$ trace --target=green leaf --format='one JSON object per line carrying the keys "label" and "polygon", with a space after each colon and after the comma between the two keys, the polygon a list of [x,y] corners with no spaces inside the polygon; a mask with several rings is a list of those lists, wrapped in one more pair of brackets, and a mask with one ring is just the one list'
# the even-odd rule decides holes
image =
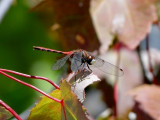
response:
{"label": "green leaf", "polygon": [[[55,90],[51,93],[50,94],[51,96],[60,100],[63,98],[64,102],[65,112],[66,112],[67,120],[88,120],[82,108],[82,104],[78,101],[77,97],[71,90],[71,86],[64,80],[62,80],[60,84],[60,86],[61,90]],[[48,120],[58,120],[62,119],[63,120],[65,119],[64,114],[64,112],[60,103],[58,103],[44,96],[43,96],[40,102],[32,109],[30,114],[28,120],[41,120],[39,119]]]}
{"label": "green leaf", "polygon": [[[61,104],[54,101],[44,96],[43,96],[40,102],[32,109],[30,114],[28,120],[41,120],[39,119],[46,120],[60,120],[61,116],[60,114],[61,112]],[[55,90],[51,93],[50,94],[51,96],[58,99],[61,99],[61,94],[60,90]]]}

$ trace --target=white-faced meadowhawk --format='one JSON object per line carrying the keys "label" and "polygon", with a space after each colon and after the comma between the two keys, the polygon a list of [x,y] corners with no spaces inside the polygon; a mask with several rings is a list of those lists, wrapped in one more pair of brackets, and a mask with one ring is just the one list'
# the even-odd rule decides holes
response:
{"label": "white-faced meadowhawk", "polygon": [[95,67],[107,74],[109,74],[117,76],[122,76],[123,74],[123,70],[120,68],[110,63],[95,56],[91,55],[92,54],[82,49],[71,51],[65,52],[51,49],[42,47],[34,46],[34,49],[37,50],[46,51],[50,52],[57,53],[61,54],[66,55],[66,56],[62,58],[55,62],[55,63],[52,68],[53,70],[57,70],[64,66],[64,65],[69,58],[71,61],[71,69],[73,72],[77,72],[79,70],[83,71],[84,69],[88,68],[88,69],[91,73],[93,71],[89,68],[92,67]]}

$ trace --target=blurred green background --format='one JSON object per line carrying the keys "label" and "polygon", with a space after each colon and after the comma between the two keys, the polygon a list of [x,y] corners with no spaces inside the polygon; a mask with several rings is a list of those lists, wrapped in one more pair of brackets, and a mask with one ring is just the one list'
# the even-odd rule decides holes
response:
{"label": "blurred green background", "polygon": [[[58,41],[49,35],[45,27],[42,23],[38,18],[36,14],[31,12],[29,7],[25,0],[17,0],[10,8],[3,19],[0,24],[0,56],[1,54],[0,61],[0,68],[8,69],[27,74],[33,75],[37,75],[49,78],[54,81],[58,83],[58,72],[51,71],[51,67],[53,64],[57,55],[50,53],[38,51],[33,51],[33,46],[40,46],[52,48],[56,49],[60,49],[60,45]],[[20,84],[0,74],[0,98],[14,109],[18,113],[22,112],[31,105],[35,103],[40,94],[36,92],[30,88]],[[28,79],[23,77],[15,76],[21,80],[32,84],[47,92],[51,91],[53,88],[51,85],[43,81],[35,80]]]}

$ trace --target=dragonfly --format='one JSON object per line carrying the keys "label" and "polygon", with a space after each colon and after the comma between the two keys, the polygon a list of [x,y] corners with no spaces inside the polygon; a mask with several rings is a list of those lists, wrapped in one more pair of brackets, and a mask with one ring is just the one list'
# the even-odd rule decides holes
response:
{"label": "dragonfly", "polygon": [[70,59],[71,63],[71,68],[72,72],[82,71],[86,69],[88,69],[91,73],[92,71],[91,67],[92,68],[97,68],[101,71],[106,74],[108,74],[120,77],[121,76],[124,74],[123,70],[120,68],[104,60],[93,55],[89,52],[85,51],[86,50],[81,49],[65,52],[52,49],[36,46],[32,47],[36,50],[38,50],[50,52],[66,55],[67,56],[63,57],[54,63],[53,67],[52,68],[53,70],[57,70],[63,67],[67,60]]}

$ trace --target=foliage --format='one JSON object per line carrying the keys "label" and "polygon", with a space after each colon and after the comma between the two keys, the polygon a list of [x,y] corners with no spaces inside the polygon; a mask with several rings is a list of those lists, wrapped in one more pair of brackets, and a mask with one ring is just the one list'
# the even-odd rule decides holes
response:
{"label": "foliage", "polygon": [[[78,100],[76,96],[75,96],[71,90],[71,86],[64,80],[60,82],[60,90],[55,90],[50,93],[50,95],[58,99],[63,99],[64,103],[64,107],[66,112],[67,118],[68,120],[72,120],[79,119],[87,120],[87,119],[82,109],[82,105]],[[47,119],[48,120],[56,120],[64,119],[64,115],[62,106],[56,102],[46,97],[42,97],[42,99],[31,111],[31,113],[28,119],[31,120]]]}
{"label": "foliage", "polygon": [[[25,54],[32,53],[31,47],[38,44],[44,45],[50,39],[52,39],[51,45],[47,44],[47,46],[54,46],[51,48],[59,48],[57,38],[65,51],[82,48],[94,52],[91,54],[99,55],[100,58],[107,59],[111,63],[122,67],[124,71],[124,75],[120,77],[104,74],[100,71],[96,70],[90,74],[85,71],[81,74],[67,71],[67,78],[61,75],[60,87],[49,79],[38,76],[27,75],[22,73],[18,73],[10,70],[0,69],[1,74],[15,81],[27,86],[44,95],[38,103],[32,109],[28,118],[30,120],[36,120],[43,119],[52,120],[56,119],[73,120],[83,120],[92,119],[93,114],[89,115],[88,108],[84,108],[83,101],[89,103],[85,97],[85,88],[93,83],[95,85],[90,88],[93,89],[98,88],[103,94],[103,100],[107,107],[102,114],[97,114],[95,118],[112,120],[115,119],[135,119],[129,116],[134,111],[137,120],[153,119],[158,120],[160,107],[158,102],[159,102],[160,87],[159,86],[160,72],[159,68],[160,62],[160,52],[156,49],[150,49],[149,43],[153,41],[150,37],[151,28],[153,24],[160,28],[159,22],[160,4],[159,0],[118,0],[70,0],[66,1],[62,0],[43,0],[28,12],[29,8],[24,7],[22,3],[17,1],[17,5],[22,5],[17,7],[13,5],[1,24],[0,35],[2,39],[8,39],[11,44],[6,48],[11,48],[17,52],[20,56],[14,55],[15,65],[20,66],[26,65],[28,67],[12,67],[23,72],[27,72],[31,63],[36,60],[37,55],[31,58],[27,59],[27,56],[22,56]],[[29,78],[41,79],[46,81],[53,85],[56,89],[49,94],[47,94],[33,85],[24,82],[6,73],[7,72]],[[13,19],[14,13],[14,9],[20,15],[16,18],[17,22],[10,24],[10,27],[7,27],[8,23],[7,19]],[[21,108],[16,108],[15,106],[25,107],[16,100],[11,106],[19,113]],[[2,82],[1,93],[4,94],[8,89],[8,81],[6,82]],[[7,67],[7,63],[11,63],[12,59],[5,57],[10,55],[11,53],[5,55],[2,61],[7,60],[1,67]],[[23,99],[26,104],[30,94],[29,93],[33,91],[23,90],[22,94],[26,93]],[[141,43],[145,38],[146,44],[146,49],[141,51]],[[16,99],[22,100],[13,93],[14,98],[8,96],[11,101],[16,98]],[[8,117],[4,111],[0,113],[0,117]],[[15,43],[21,43],[16,49],[12,48]],[[46,69],[42,71],[41,69],[35,69],[45,74]],[[72,65],[72,61],[74,54],[69,56]],[[0,49],[0,51],[3,52],[7,44]],[[40,40],[45,39],[45,41],[35,42],[38,38]],[[93,104],[95,110],[98,106],[98,104]],[[13,91],[16,92],[20,90],[20,87]],[[30,19],[27,14],[32,14]],[[57,76],[52,79],[58,78],[56,73],[53,75]],[[0,96],[0,99],[7,100]],[[31,35],[33,39],[29,39]],[[39,59],[43,59],[44,55]],[[6,81],[4,77],[2,81]],[[19,84],[14,84],[12,85],[16,86]],[[12,115],[16,117],[16,113]],[[25,60],[22,63],[21,60]],[[109,109],[113,109],[110,112]],[[47,58],[51,60],[50,57]]]}

